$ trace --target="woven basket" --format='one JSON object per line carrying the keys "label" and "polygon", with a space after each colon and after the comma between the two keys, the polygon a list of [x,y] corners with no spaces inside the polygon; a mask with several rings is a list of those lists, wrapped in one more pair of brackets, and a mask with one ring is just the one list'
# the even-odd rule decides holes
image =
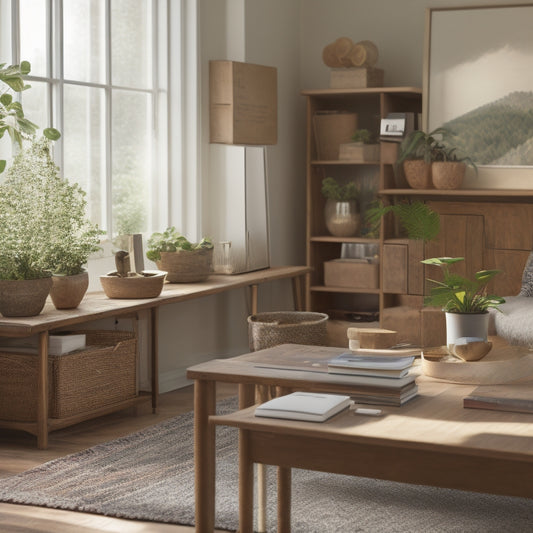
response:
{"label": "woven basket", "polygon": [[155,262],[159,269],[167,272],[167,281],[171,283],[185,283],[205,281],[209,276],[212,270],[213,248],[209,249],[201,249],[190,251],[161,252],[161,259]]}
{"label": "woven basket", "polygon": [[[49,386],[49,417],[54,418],[62,418],[98,409],[136,396],[137,341],[133,333],[122,331],[101,331],[76,331],[76,333],[85,333],[88,348],[59,356],[49,356],[48,374]],[[35,421],[37,418],[37,389],[38,359],[37,355],[0,352],[0,420]]]}
{"label": "woven basket", "polygon": [[329,316],[323,313],[307,312],[298,312],[279,312],[259,313],[248,317],[250,350],[254,351],[282,344],[327,345],[327,333],[326,324]]}
{"label": "woven basket", "polygon": [[465,163],[457,161],[448,161],[444,162],[432,162],[432,180],[433,184],[436,189],[449,190],[457,189],[461,187],[465,173],[466,167]]}
{"label": "woven basket", "polygon": [[416,189],[427,189],[434,188],[431,171],[431,164],[421,160],[406,160],[403,164],[406,179],[410,187]]}

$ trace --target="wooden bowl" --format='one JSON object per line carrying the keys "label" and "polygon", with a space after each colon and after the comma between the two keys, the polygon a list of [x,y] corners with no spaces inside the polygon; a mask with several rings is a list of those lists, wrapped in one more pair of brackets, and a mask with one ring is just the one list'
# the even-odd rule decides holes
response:
{"label": "wooden bowl", "polygon": [[451,353],[464,361],[477,361],[481,359],[486,355],[487,355],[492,348],[492,342],[481,340],[474,340],[469,342],[457,343],[449,346]]}
{"label": "wooden bowl", "polygon": [[160,295],[167,275],[166,271],[154,270],[143,271],[141,276],[129,277],[119,277],[115,271],[111,272],[106,275],[100,276],[100,282],[107,297],[118,299],[131,299],[154,298]]}

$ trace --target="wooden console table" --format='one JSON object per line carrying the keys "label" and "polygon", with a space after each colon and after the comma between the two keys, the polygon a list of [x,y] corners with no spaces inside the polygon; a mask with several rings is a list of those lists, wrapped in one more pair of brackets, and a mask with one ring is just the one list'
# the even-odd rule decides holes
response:
{"label": "wooden console table", "polygon": [[[296,309],[304,309],[303,292],[305,277],[310,271],[310,267],[300,266],[283,266],[237,275],[211,275],[205,282],[185,284],[166,284],[160,296],[152,299],[109,299],[101,292],[87,294],[78,308],[71,310],[56,310],[51,302],[47,302],[42,313],[36,317],[8,318],[0,317],[0,337],[26,337],[38,334],[39,340],[37,398],[37,420],[33,422],[0,421],[0,428],[20,429],[36,435],[38,447],[42,449],[47,448],[49,431],[70,425],[128,407],[140,401],[151,400],[154,412],[157,407],[158,393],[158,312],[160,306],[217,294],[234,289],[248,287],[251,291],[251,314],[257,313],[258,297],[258,286],[264,283],[284,279],[292,279],[294,301]],[[100,319],[121,316],[136,316],[140,310],[149,310],[152,329],[151,348],[152,386],[151,394],[147,394],[94,411],[63,419],[53,419],[48,417],[48,336],[50,331]]]}
{"label": "wooden console table", "polygon": [[[475,386],[433,382],[423,377],[419,381],[419,396],[401,407],[383,407],[384,415],[378,418],[354,415],[352,411],[344,412],[323,423],[304,422],[254,417],[254,406],[233,414],[210,417],[210,423],[239,427],[239,532],[253,533],[253,463],[278,465],[278,533],[290,533],[291,467],[472,491],[533,498],[533,415],[463,408],[463,399]],[[204,492],[201,485],[196,492]],[[199,478],[200,483],[210,481]]]}

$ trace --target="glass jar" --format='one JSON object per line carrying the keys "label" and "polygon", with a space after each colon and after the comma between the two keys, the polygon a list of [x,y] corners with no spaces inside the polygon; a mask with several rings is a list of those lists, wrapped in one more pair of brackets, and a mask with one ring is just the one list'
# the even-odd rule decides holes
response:
{"label": "glass jar", "polygon": [[360,215],[357,210],[357,205],[356,201],[339,201],[328,199],[325,206],[325,221],[327,229],[333,236],[342,237],[346,237],[355,236],[360,226]]}

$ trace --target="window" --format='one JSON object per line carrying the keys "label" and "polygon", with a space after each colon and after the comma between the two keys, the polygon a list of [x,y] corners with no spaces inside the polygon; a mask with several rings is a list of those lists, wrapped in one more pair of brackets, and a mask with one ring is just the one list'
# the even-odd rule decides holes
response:
{"label": "window", "polygon": [[[86,192],[90,217],[111,235],[126,233],[150,233],[167,225],[168,206],[159,207],[168,189],[168,90],[167,76],[168,30],[168,0],[1,0],[2,41],[2,62],[18,63],[22,60],[30,61],[32,68],[28,80],[32,88],[21,95],[26,115],[41,127],[54,126],[62,132],[62,138],[55,144],[55,158],[65,177],[80,184]],[[10,38],[6,39],[4,31],[6,20],[11,20]],[[10,56],[6,52],[6,40],[10,40]]]}

